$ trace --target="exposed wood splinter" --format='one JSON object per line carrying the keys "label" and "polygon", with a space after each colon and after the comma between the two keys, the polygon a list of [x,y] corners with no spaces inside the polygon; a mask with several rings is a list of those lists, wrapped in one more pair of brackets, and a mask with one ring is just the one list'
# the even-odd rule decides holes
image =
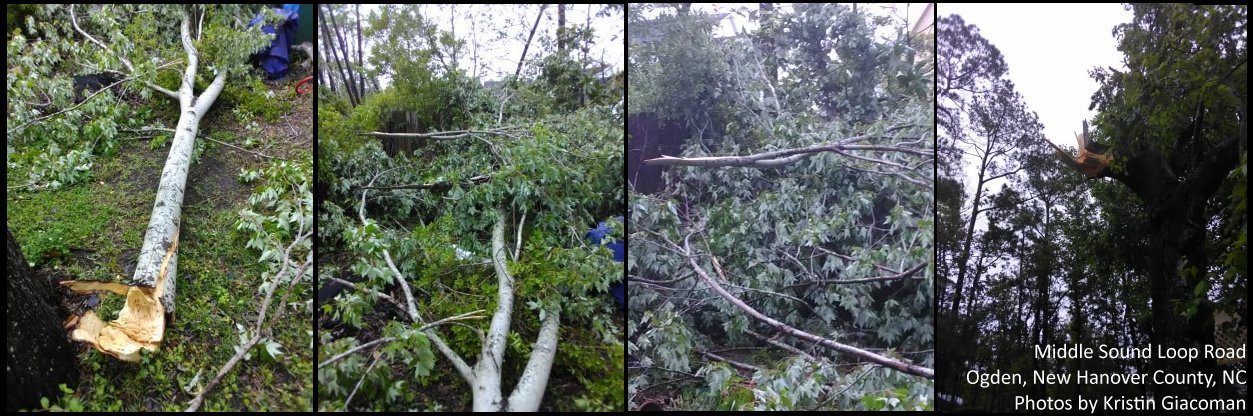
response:
{"label": "exposed wood splinter", "polygon": [[156,351],[163,339],[166,317],[166,309],[161,300],[164,291],[168,266],[178,246],[178,233],[176,229],[173,242],[169,247],[156,280],[155,288],[132,286],[117,283],[90,281],[62,281],[61,285],[77,293],[107,292],[125,295],[127,300],[116,320],[106,324],[92,311],[88,311],[75,321],[74,317],[67,321],[67,330],[73,328],[71,339],[89,343],[101,352],[124,361],[135,362],[140,361],[140,350]]}

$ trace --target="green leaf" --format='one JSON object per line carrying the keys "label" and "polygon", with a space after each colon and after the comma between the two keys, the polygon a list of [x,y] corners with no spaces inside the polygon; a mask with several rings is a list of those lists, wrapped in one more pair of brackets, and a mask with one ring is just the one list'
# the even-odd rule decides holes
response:
{"label": "green leaf", "polygon": [[434,367],[434,355],[431,349],[430,342],[425,334],[419,333],[413,340],[415,353],[417,357],[417,361],[415,367],[415,376],[422,378],[430,374],[430,370]]}
{"label": "green leaf", "polygon": [[281,350],[281,344],[271,339],[266,343],[265,350],[270,358],[277,358],[284,353]]}

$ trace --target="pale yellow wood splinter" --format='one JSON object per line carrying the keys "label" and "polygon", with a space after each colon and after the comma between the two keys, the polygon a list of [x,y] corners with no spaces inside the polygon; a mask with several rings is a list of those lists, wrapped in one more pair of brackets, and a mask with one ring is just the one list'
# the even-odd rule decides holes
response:
{"label": "pale yellow wood splinter", "polygon": [[140,350],[157,351],[163,338],[165,326],[165,311],[160,299],[164,290],[168,265],[177,249],[179,233],[176,228],[173,241],[164,258],[157,279],[156,288],[148,288],[105,282],[79,281],[64,281],[60,284],[77,293],[100,292],[107,292],[126,295],[126,302],[117,319],[106,324],[92,311],[88,311],[79,319],[76,327],[71,333],[71,339],[91,343],[97,350],[124,361],[135,362],[140,360]]}

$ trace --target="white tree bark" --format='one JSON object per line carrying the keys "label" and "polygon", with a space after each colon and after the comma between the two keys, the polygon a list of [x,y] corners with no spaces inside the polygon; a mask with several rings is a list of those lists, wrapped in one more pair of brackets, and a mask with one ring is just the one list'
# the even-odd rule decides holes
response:
{"label": "white tree bark", "polygon": [[492,232],[492,259],[498,278],[498,305],[491,322],[485,343],[482,347],[479,360],[475,367],[475,379],[472,385],[474,411],[498,411],[506,406],[502,401],[500,370],[509,331],[514,294],[513,279],[506,266],[506,257],[507,249],[504,240],[505,216],[503,210],[498,210],[498,218]]}
{"label": "white tree bark", "polygon": [[492,232],[492,262],[498,275],[498,304],[478,362],[475,366],[475,378],[471,381],[473,396],[473,411],[537,411],[542,400],[558,343],[559,313],[550,311],[545,317],[527,365],[507,402],[502,402],[501,384],[501,369],[514,300],[514,281],[506,266],[507,246],[505,242],[505,216],[503,210],[498,210],[499,217]]}
{"label": "white tree bark", "polygon": [[[462,377],[471,387],[473,411],[537,411],[541,403],[557,348],[560,319],[559,311],[548,312],[544,318],[531,355],[521,377],[507,400],[503,397],[501,385],[501,371],[509,330],[514,300],[514,280],[507,267],[508,248],[505,241],[506,216],[503,209],[498,209],[498,218],[493,228],[491,261],[498,277],[498,304],[492,318],[488,332],[484,337],[478,362],[472,367],[445,343],[434,328],[439,322],[423,325],[422,329],[442,355],[449,359]],[[410,320],[417,323],[424,323],[415,308],[412,293],[405,277],[395,265],[388,250],[384,249],[383,256],[390,270],[396,278],[406,298]],[[377,173],[362,191],[362,197],[358,215],[362,224],[368,224],[364,210],[367,194],[377,178],[385,172]],[[350,353],[363,349],[364,345],[322,362],[319,367],[335,361]],[[385,342],[376,340],[371,343]]]}
{"label": "white tree bark", "polygon": [[[187,54],[187,63],[178,92],[181,115],[175,129],[174,139],[161,176],[152,212],[132,280],[133,285],[151,288],[157,287],[162,264],[167,252],[173,245],[181,220],[181,210],[187,177],[199,122],[214,102],[224,86],[226,78],[226,72],[221,70],[198,99],[194,94],[193,86],[198,67],[198,54],[194,47],[189,33],[190,17],[184,14],[180,29],[183,46]],[[164,288],[159,294],[166,313],[173,314],[175,310],[174,300],[178,257],[176,250],[171,256],[166,272]]]}
{"label": "white tree bark", "polygon": [[[190,35],[190,15],[184,11],[180,27],[181,42],[187,56],[187,62],[177,94],[150,83],[149,87],[178,99],[180,114],[170,151],[159,182],[154,205],[130,286],[70,281],[61,283],[75,291],[111,291],[124,294],[127,300],[117,319],[106,324],[91,312],[86,313],[72,334],[74,339],[91,343],[100,351],[126,361],[139,362],[141,349],[155,351],[163,340],[166,318],[174,313],[178,236],[184,192],[199,122],[215,101],[226,81],[226,71],[219,71],[214,80],[197,99],[193,87],[198,67],[198,55]],[[71,18],[76,29],[87,38],[107,50],[107,46],[79,28],[71,10]],[[133,70],[133,66],[123,58],[123,62]]]}
{"label": "white tree bark", "polygon": [[505,410],[510,411],[534,412],[539,410],[539,406],[542,400],[558,344],[559,314],[553,311],[544,319],[530,358],[526,367],[509,399],[508,405]]}

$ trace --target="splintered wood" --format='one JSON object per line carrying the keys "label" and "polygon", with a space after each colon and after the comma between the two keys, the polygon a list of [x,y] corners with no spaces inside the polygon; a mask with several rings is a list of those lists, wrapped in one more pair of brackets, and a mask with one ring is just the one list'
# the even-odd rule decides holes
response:
{"label": "splintered wood", "polygon": [[1072,156],[1066,151],[1046,139],[1045,142],[1053,148],[1059,158],[1073,169],[1089,178],[1098,178],[1104,176],[1110,164],[1109,157],[1104,154],[1095,152],[1088,149],[1089,145],[1088,127],[1085,120],[1083,134],[1076,134],[1076,139],[1078,146],[1078,156]]}
{"label": "splintered wood", "polygon": [[77,324],[71,333],[72,339],[89,343],[100,351],[123,361],[139,362],[141,350],[156,351],[159,347],[164,335],[166,309],[160,299],[164,293],[168,265],[177,249],[178,241],[178,233],[176,228],[173,241],[168,249],[153,288],[125,285],[117,283],[85,281],[62,281],[61,285],[77,293],[113,293],[126,296],[126,302],[115,321],[106,323],[93,311],[87,311],[77,319]]}

